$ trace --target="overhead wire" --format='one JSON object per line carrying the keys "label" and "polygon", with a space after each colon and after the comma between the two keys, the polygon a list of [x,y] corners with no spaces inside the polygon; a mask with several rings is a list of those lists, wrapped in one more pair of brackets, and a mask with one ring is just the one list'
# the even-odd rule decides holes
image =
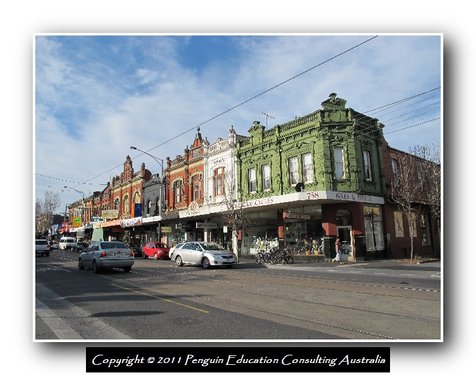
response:
{"label": "overhead wire", "polygon": [[[164,145],[206,124],[228,113],[273,90],[327,63],[334,60],[343,55],[377,38],[378,34],[371,37],[329,58],[277,84],[229,108],[190,128],[183,131],[161,143],[145,151],[148,152],[152,151],[159,147]],[[89,182],[122,166],[123,164],[121,163],[104,172],[101,173],[89,179],[85,180],[85,182]]]}

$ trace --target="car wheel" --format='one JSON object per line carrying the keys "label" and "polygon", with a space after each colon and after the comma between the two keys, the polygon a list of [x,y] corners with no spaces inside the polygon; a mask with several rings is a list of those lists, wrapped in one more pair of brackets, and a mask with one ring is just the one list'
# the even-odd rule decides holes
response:
{"label": "car wheel", "polygon": [[179,256],[178,255],[175,259],[175,264],[180,267],[183,266],[182,258]]}
{"label": "car wheel", "polygon": [[99,273],[99,268],[96,262],[94,260],[93,265],[93,271],[95,274]]}
{"label": "car wheel", "polygon": [[129,273],[131,270],[131,266],[127,266],[129,267],[125,267],[123,268],[126,273]]}
{"label": "car wheel", "polygon": [[159,253],[155,252],[153,258],[154,260],[158,260],[159,258],[158,254]]}
{"label": "car wheel", "polygon": [[84,264],[83,266],[82,261],[80,258],[78,261],[78,266],[79,270],[84,270]]}
{"label": "car wheel", "polygon": [[206,269],[210,267],[210,263],[209,259],[205,257],[205,258],[202,259],[202,266],[205,270]]}

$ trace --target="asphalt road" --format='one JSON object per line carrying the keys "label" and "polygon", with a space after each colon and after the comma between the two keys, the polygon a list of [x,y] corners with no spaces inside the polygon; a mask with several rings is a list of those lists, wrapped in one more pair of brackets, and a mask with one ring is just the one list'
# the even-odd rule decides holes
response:
{"label": "asphalt road", "polygon": [[291,340],[302,341],[367,340],[389,341],[396,340],[439,340],[441,335],[440,278],[439,264],[429,264],[418,266],[401,265],[395,262],[348,265],[277,265],[262,267],[252,263],[241,263],[232,269],[203,269],[196,267],[176,267],[172,262],[137,259],[130,274],[120,270],[97,274],[76,269],[78,254],[55,250],[49,257],[36,257],[36,283],[35,336],[37,340],[87,341],[108,340],[188,341],[209,340],[239,341],[244,340]]}

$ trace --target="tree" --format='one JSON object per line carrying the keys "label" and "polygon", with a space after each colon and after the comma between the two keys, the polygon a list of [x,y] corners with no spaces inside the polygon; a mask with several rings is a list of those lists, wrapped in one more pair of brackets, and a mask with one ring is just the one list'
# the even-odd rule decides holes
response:
{"label": "tree", "polygon": [[391,199],[399,208],[407,219],[410,235],[410,248],[411,246],[410,258],[413,259],[414,255],[414,241],[416,224],[421,216],[422,211],[426,208],[429,208],[432,215],[439,224],[440,217],[441,197],[441,175],[439,161],[439,148],[433,145],[433,149],[427,146],[415,146],[410,148],[408,153],[400,152],[396,154],[397,169],[392,182]]}
{"label": "tree", "polygon": [[238,201],[236,195],[236,187],[233,179],[231,175],[228,175],[224,182],[224,193],[222,196],[222,200],[220,203],[226,205],[226,210],[222,214],[224,224],[231,228],[232,238],[232,249],[236,256],[239,257],[238,248],[238,233],[241,229],[243,231],[251,225],[253,224],[249,214],[244,211],[244,206],[242,201]]}
{"label": "tree", "polygon": [[50,191],[46,191],[44,194],[44,200],[36,200],[35,207],[35,226],[36,236],[46,236],[50,228],[53,223],[53,218],[55,210],[59,207],[61,202],[59,193],[57,193]]}

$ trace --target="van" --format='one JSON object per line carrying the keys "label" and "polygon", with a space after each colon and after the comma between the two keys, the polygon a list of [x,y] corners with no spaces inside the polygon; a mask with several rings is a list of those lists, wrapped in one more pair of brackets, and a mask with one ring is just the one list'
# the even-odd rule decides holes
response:
{"label": "van", "polygon": [[59,249],[61,250],[65,250],[72,246],[72,245],[76,243],[76,238],[72,237],[62,237],[59,242]]}

